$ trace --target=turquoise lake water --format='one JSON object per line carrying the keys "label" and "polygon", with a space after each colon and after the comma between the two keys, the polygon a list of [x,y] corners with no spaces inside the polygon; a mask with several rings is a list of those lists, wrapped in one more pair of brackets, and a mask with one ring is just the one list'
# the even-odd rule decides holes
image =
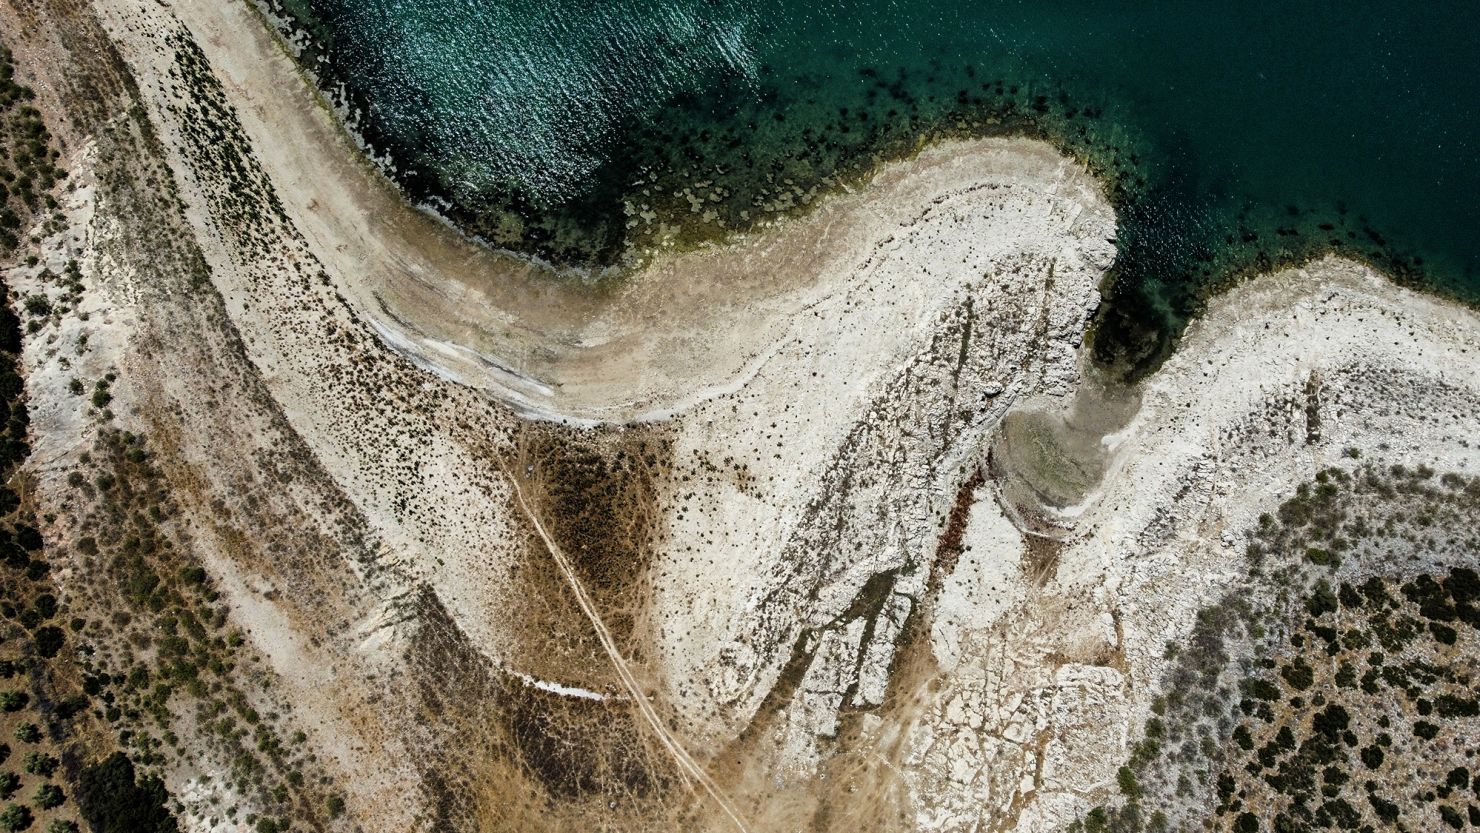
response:
{"label": "turquoise lake water", "polygon": [[624,200],[687,217],[690,203],[671,192],[698,185],[717,224],[740,228],[789,196],[867,169],[873,160],[905,152],[918,135],[1024,130],[1052,138],[1105,173],[1122,218],[1115,286],[1103,326],[1104,351],[1138,362],[1155,361],[1205,288],[1225,276],[1331,248],[1361,254],[1400,274],[1472,299],[1480,297],[1480,11],[1476,3],[1192,2],[902,2],[898,0],[564,0],[283,0],[316,45],[304,58],[357,110],[356,128],[395,165],[395,176],[416,199],[433,203],[466,228],[498,244],[573,264],[612,264],[641,242],[644,226],[629,228]]}

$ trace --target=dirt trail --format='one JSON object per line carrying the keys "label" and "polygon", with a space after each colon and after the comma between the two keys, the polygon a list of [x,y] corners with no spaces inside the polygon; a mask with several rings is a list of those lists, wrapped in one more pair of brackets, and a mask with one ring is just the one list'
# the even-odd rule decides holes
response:
{"label": "dirt trail", "polygon": [[586,616],[625,688],[659,741],[675,760],[686,785],[692,789],[691,779],[697,782],[742,833],[748,833],[748,829],[730,800],[699,763],[692,758],[679,740],[666,727],[629,667],[577,575],[573,566],[558,544],[548,532],[537,512],[527,499],[519,477],[506,469],[508,480],[513,488],[516,502],[537,533],[568,584],[580,608]]}

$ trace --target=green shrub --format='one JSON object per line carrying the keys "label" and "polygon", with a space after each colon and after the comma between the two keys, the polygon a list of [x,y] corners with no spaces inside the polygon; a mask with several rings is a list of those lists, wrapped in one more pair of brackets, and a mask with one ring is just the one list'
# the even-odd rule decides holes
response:
{"label": "green shrub", "polygon": [[1333,613],[1338,610],[1339,604],[1337,597],[1329,583],[1325,579],[1321,579],[1316,584],[1306,602],[1307,609],[1312,617],[1319,617],[1326,613]]}
{"label": "green shrub", "polygon": [[1249,678],[1241,682],[1241,690],[1248,696],[1265,701],[1276,701],[1280,699],[1280,691],[1278,687],[1261,678]]}
{"label": "green shrub", "polygon": [[33,818],[31,811],[27,807],[10,803],[0,814],[0,830],[11,832],[24,830],[32,824]]}
{"label": "green shrub", "polygon": [[52,311],[51,305],[48,299],[43,295],[30,295],[25,300],[24,305],[27,312],[34,316],[41,317],[50,315]]}
{"label": "green shrub", "polygon": [[121,752],[117,752],[100,762],[84,768],[80,773],[76,797],[83,818],[91,827],[94,833],[178,833],[177,824],[166,808],[168,795],[162,782],[156,777],[136,778],[133,763]]}
{"label": "green shrub", "polygon": [[1280,671],[1281,676],[1297,691],[1305,691],[1313,684],[1314,678],[1313,669],[1303,657],[1297,657],[1294,661],[1283,666]]}
{"label": "green shrub", "polygon": [[58,763],[57,758],[42,752],[33,750],[26,755],[23,764],[23,769],[30,774],[48,777],[56,770]]}
{"label": "green shrub", "polygon": [[65,795],[59,787],[51,783],[43,783],[37,787],[33,797],[33,803],[41,809],[51,809],[61,805],[65,800]]}
{"label": "green shrub", "polygon": [[39,655],[45,658],[55,657],[65,643],[65,634],[60,628],[53,626],[45,626],[35,631],[34,636],[36,650]]}
{"label": "green shrub", "polygon": [[1376,769],[1381,766],[1385,758],[1385,754],[1381,748],[1375,744],[1363,748],[1360,753],[1360,757],[1363,763],[1369,769]]}
{"label": "green shrub", "polygon": [[1117,783],[1121,794],[1131,799],[1137,798],[1142,792],[1135,772],[1128,766],[1121,766],[1117,773]]}

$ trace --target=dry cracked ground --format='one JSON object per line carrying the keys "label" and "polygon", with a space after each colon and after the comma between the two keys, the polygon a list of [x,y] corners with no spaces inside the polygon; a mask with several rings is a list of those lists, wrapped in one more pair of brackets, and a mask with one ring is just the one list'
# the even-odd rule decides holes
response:
{"label": "dry cracked ground", "polygon": [[4,730],[16,736],[0,757],[0,821],[57,830],[835,831],[1437,829],[1478,825],[1476,521],[1480,511],[1480,320],[1470,309],[1395,286],[1362,264],[1330,258],[1251,280],[1214,299],[1161,370],[1132,388],[1103,380],[1080,348],[1114,252],[1115,215],[1091,175],[1041,142],[992,138],[933,146],[799,216],[716,247],[665,253],[619,284],[582,282],[473,246],[406,205],[363,163],[252,7],[235,0],[46,0],[0,5],[15,80],[5,88],[7,252],[5,553]]}

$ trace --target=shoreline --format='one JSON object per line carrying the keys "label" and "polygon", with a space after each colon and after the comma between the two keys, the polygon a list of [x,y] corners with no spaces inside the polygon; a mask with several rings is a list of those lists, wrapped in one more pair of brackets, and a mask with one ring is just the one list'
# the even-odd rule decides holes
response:
{"label": "shoreline", "polygon": [[797,204],[765,213],[737,227],[721,227],[717,233],[708,232],[709,223],[692,224],[686,211],[676,208],[669,214],[658,211],[659,225],[672,228],[675,232],[637,247],[625,246],[621,257],[610,263],[557,262],[532,251],[501,245],[469,229],[434,203],[455,204],[447,196],[433,192],[418,200],[387,161],[390,154],[368,140],[358,118],[347,115],[352,104],[324,87],[294,53],[294,35],[313,41],[310,31],[289,12],[278,14],[260,7],[274,0],[243,0],[297,69],[300,79],[343,134],[355,145],[357,155],[408,209],[430,216],[460,238],[490,252],[548,271],[555,280],[573,279],[600,288],[640,275],[658,259],[741,245],[749,239],[803,219],[830,200],[867,187],[888,168],[907,164],[935,147],[989,141],[1048,143],[1057,153],[1092,171],[1114,208],[1118,190],[1133,191],[1128,182],[1140,176],[1131,167],[1117,175],[1118,161],[1104,162],[1116,154],[1094,154],[1092,145],[1078,144],[1023,113],[1005,114],[986,110],[971,116],[968,123],[946,124],[949,118],[879,147],[869,147],[841,166],[842,171],[822,177],[807,192],[796,191]]}
{"label": "shoreline", "polygon": [[[703,232],[686,242],[653,244],[609,265],[560,264],[514,248],[503,248],[468,229],[465,223],[424,202],[417,202],[395,174],[370,156],[375,149],[343,115],[344,102],[312,80],[296,58],[306,86],[331,115],[335,124],[361,148],[359,154],[408,209],[432,216],[448,230],[476,246],[548,270],[555,280],[573,279],[595,285],[601,291],[621,292],[621,283],[639,278],[650,265],[668,256],[744,247],[746,241],[807,217],[829,201],[867,187],[887,168],[905,164],[936,147],[995,140],[1043,142],[1092,172],[1116,213],[1126,215],[1156,179],[1130,149],[1136,139],[1100,140],[1087,133],[1053,111],[1027,112],[1019,105],[1007,104],[1008,123],[1001,122],[1002,113],[992,109],[943,117],[941,123],[921,126],[908,140],[887,140],[879,147],[864,148],[856,159],[815,183],[804,204],[795,205],[746,227],[722,230],[717,236]],[[1305,210],[1304,224],[1287,249],[1281,228],[1271,250],[1266,244],[1229,243],[1215,259],[1214,274],[1188,279],[1186,284],[1158,283],[1162,278],[1129,273],[1121,250],[1101,286],[1103,303],[1087,335],[1096,367],[1130,386],[1152,374],[1174,352],[1188,322],[1199,315],[1213,298],[1260,274],[1308,265],[1330,256],[1357,260],[1391,276],[1397,283],[1480,310],[1480,291],[1463,289],[1452,275],[1434,271],[1383,241],[1371,249],[1356,231],[1381,239],[1362,219],[1359,226],[1348,226],[1344,207],[1339,218],[1320,208]],[[245,0],[263,26],[287,54],[291,52],[289,31],[311,39],[308,28],[286,11],[279,26],[258,5],[271,0]],[[675,208],[675,228],[684,229],[686,213]],[[1312,225],[1321,218],[1337,222],[1334,237],[1328,222]],[[1150,349],[1136,342],[1149,337],[1156,342]],[[1156,300],[1162,299],[1172,307],[1158,311]],[[322,61],[333,63],[326,52],[318,52]]]}
{"label": "shoreline", "polygon": [[[980,177],[991,178],[996,168],[1011,176],[1016,153],[1056,167],[1065,163],[1048,145],[1027,140],[991,140],[927,148],[916,161],[887,164],[866,190],[836,195],[808,214],[731,244],[665,255],[604,291],[550,280],[537,269],[468,241],[406,203],[400,191],[371,168],[321,103],[287,54],[246,3],[231,3],[217,10],[186,4],[175,10],[193,29],[226,83],[225,90],[290,213],[323,256],[340,289],[376,327],[398,334],[397,347],[469,386],[486,391],[532,417],[620,422],[659,415],[729,386],[760,360],[790,315],[819,299],[859,255],[839,244],[820,250],[809,241],[850,235],[861,251],[884,223],[908,221],[895,207],[899,196],[923,189],[946,193],[956,172],[980,167]],[[284,132],[297,137],[290,147],[273,147],[269,137]],[[1073,187],[1099,189],[1087,180]]]}
{"label": "shoreline", "polygon": [[[273,20],[273,16],[258,5],[264,0],[243,0],[260,26],[270,34],[278,47],[293,63],[300,82],[353,146],[352,152],[374,178],[382,181],[408,209],[432,219],[461,240],[498,257],[505,257],[519,264],[548,273],[550,280],[569,281],[598,291],[603,282],[622,273],[622,266],[562,265],[545,259],[536,254],[499,246],[459,226],[457,222],[427,201],[418,202],[396,181],[393,173],[375,155],[376,149],[343,113],[347,105],[321,86],[315,79],[313,71],[301,64],[298,56],[294,55],[291,40]],[[298,28],[293,30],[307,36],[306,30]]]}
{"label": "shoreline", "polygon": [[[859,825],[884,832],[1058,829],[1115,789],[1115,768],[1142,725],[1165,664],[1161,646],[1186,636],[1201,605],[1233,581],[1228,559],[1256,519],[1348,446],[1377,463],[1448,462],[1478,472],[1480,319],[1472,310],[1402,288],[1358,263],[1330,258],[1249,280],[1216,299],[1123,419],[1083,426],[1106,461],[1052,543],[1022,530],[983,479],[994,444],[1015,414],[1073,407],[1089,376],[1084,333],[1114,255],[1115,219],[1099,179],[1039,141],[987,140],[935,146],[781,228],[722,250],[678,254],[608,295],[549,285],[415,215],[357,161],[320,108],[266,97],[288,67],[228,25],[243,11],[179,2],[188,30],[153,0],[98,3],[147,100],[75,161],[67,228],[45,239],[38,264],[10,268],[16,300],[70,292],[51,277],[76,258],[84,305],[33,318],[24,344],[47,540],[75,539],[73,474],[92,430],[134,431],[176,499],[189,557],[219,586],[221,614],[262,659],[259,671],[342,790],[348,821],[372,831],[414,829],[427,818],[451,830],[735,830],[730,809],[753,830]],[[258,798],[238,796],[178,691],[185,752],[163,771],[199,832],[214,826],[216,789],[251,812]],[[69,593],[112,593],[110,578],[63,551]],[[71,386],[113,373],[106,419]],[[466,329],[422,334],[404,303],[427,320],[462,311]],[[1027,442],[999,464],[1058,466]],[[479,338],[506,349],[494,365],[475,348]],[[158,134],[158,145],[125,141],[128,128]],[[549,738],[574,752],[548,767]]]}

